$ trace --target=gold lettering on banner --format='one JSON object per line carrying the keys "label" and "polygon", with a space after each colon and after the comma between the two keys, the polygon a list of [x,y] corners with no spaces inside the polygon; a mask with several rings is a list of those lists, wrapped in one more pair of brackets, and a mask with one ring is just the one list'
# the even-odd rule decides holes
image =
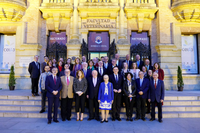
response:
{"label": "gold lettering on banner", "polygon": [[88,20],[83,20],[82,23],[82,28],[116,28],[116,23],[114,20],[112,23],[110,19],[86,19]]}

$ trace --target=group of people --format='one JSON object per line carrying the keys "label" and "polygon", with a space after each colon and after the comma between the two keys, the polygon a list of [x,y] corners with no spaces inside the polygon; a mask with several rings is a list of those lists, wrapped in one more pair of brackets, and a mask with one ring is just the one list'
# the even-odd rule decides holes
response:
{"label": "group of people", "polygon": [[[126,55],[126,60],[122,61],[121,62],[119,54],[115,54],[115,58],[110,60],[107,56],[100,58],[102,59],[94,58],[86,63],[86,57],[76,58],[74,64],[70,63],[72,62],[71,58],[67,59],[66,64],[61,57],[57,63],[55,59],[49,60],[47,56],[44,57],[44,62],[40,65],[38,61],[38,55],[34,56],[34,61],[29,64],[28,70],[31,76],[32,88],[32,96],[39,96],[38,91],[41,93],[42,99],[42,108],[40,112],[41,113],[45,112],[45,106],[46,97],[48,97],[48,124],[50,124],[52,120],[52,109],[54,106],[53,117],[53,121],[57,123],[58,122],[57,116],[59,104],[61,100],[61,115],[62,121],[71,120],[71,116],[72,104],[75,98],[75,110],[77,114],[77,121],[83,121],[83,118],[85,110],[85,105],[88,105],[89,113],[88,121],[95,119],[101,123],[108,122],[108,115],[110,110],[112,110],[112,121],[116,120],[121,121],[120,114],[121,107],[125,102],[127,121],[133,121],[132,117],[134,105],[136,104],[136,115],[135,120],[141,119],[145,122],[146,104],[147,102],[147,113],[150,113],[150,103],[151,105],[151,121],[155,120],[155,106],[158,106],[158,121],[162,123],[162,105],[164,98],[164,72],[160,67],[159,63],[155,62],[153,66],[150,65],[150,60],[146,59],[144,62],[140,59],[140,55],[136,55],[136,61],[130,61],[130,55]],[[102,118],[100,121],[99,112],[99,108],[101,111]],[[40,67],[42,72],[40,75]]]}

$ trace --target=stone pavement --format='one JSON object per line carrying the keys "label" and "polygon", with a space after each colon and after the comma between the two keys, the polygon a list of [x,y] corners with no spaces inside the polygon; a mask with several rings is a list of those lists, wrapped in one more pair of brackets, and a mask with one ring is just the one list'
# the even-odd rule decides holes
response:
{"label": "stone pavement", "polygon": [[66,132],[73,133],[198,133],[200,132],[200,128],[199,121],[200,123],[200,118],[169,118],[163,119],[163,123],[158,123],[160,122],[156,121],[151,122],[148,120],[144,122],[141,120],[131,122],[127,122],[123,118],[121,122],[117,121],[113,122],[109,119],[109,123],[101,123],[94,120],[88,122],[85,118],[82,122],[80,121],[77,122],[74,118],[71,122],[67,121],[63,122],[59,119],[60,123],[53,123],[49,125],[47,123],[47,119],[43,118],[6,118],[0,117],[0,133],[68,133]]}

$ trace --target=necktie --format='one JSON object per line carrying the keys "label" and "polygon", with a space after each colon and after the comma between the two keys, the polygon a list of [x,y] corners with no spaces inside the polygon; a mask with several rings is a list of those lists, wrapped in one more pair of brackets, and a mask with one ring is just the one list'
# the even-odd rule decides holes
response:
{"label": "necktie", "polygon": [[56,86],[56,77],[54,75],[54,83]]}
{"label": "necktie", "polygon": [[116,82],[118,82],[118,79],[116,74]]}
{"label": "necktie", "polygon": [[39,66],[37,62],[36,61],[36,65],[39,70]]}
{"label": "necktie", "polygon": [[67,85],[69,85],[69,78],[67,76]]}
{"label": "necktie", "polygon": [[102,75],[102,71],[100,67],[100,75]]}
{"label": "necktie", "polygon": [[155,84],[154,85],[156,90],[156,79],[155,81]]}
{"label": "necktie", "polygon": [[84,70],[84,75],[86,78],[86,70]]}

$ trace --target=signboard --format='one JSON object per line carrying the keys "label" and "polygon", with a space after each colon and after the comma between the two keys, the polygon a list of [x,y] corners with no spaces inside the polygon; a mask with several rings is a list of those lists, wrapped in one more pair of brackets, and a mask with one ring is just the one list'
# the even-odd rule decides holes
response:
{"label": "signboard", "polygon": [[62,45],[66,45],[67,41],[67,39],[66,32],[62,32],[58,33],[54,32],[50,32],[49,40],[49,44],[52,45],[56,42],[57,42],[61,45],[64,44]]}
{"label": "signboard", "polygon": [[148,45],[149,45],[149,38],[147,32],[137,33],[139,32],[132,32],[131,34],[131,38],[130,39],[131,45],[138,45],[140,42],[145,45],[145,44]]}
{"label": "signboard", "polygon": [[19,60],[19,66],[22,67],[28,67],[30,62],[32,61],[32,58],[30,57],[20,57]]}
{"label": "signboard", "polygon": [[1,35],[0,38],[0,73],[10,73],[11,64],[12,65],[16,64],[15,63],[15,35],[13,36],[14,35],[10,36],[6,35]]}
{"label": "signboard", "polygon": [[108,29],[112,28],[116,28],[116,23],[115,19],[83,19],[82,22],[82,28],[110,28]]}
{"label": "signboard", "polygon": [[197,54],[197,40],[196,35],[184,36],[183,34],[182,39],[182,73],[198,73],[198,69]]}
{"label": "signboard", "polygon": [[109,36],[108,32],[89,32],[88,47],[88,51],[100,51],[98,52],[103,51],[108,51],[109,49]]}

